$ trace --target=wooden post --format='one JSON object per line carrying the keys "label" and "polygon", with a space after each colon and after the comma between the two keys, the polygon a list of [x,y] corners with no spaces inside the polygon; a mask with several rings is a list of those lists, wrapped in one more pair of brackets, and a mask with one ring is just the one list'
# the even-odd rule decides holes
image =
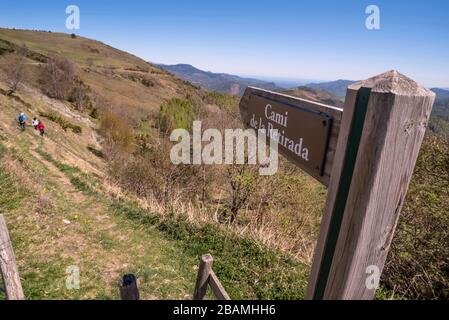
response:
{"label": "wooden post", "polygon": [[229,296],[213,270],[212,270],[210,275],[209,278],[209,284],[216,298],[223,301],[227,300],[231,300]]}
{"label": "wooden post", "polygon": [[14,253],[8,231],[3,215],[0,214],[0,269],[3,281],[5,288],[6,296],[7,300],[23,300],[25,299],[17,267]]}
{"label": "wooden post", "polygon": [[128,274],[124,276],[123,277],[119,284],[120,294],[121,301],[122,300],[139,300],[140,296],[137,284],[137,278],[132,274]]}
{"label": "wooden post", "polygon": [[193,297],[193,300],[203,300],[207,292],[207,287],[209,283],[209,277],[212,271],[213,259],[210,254],[206,254],[201,257],[198,273],[197,278],[195,289]]}
{"label": "wooden post", "polygon": [[424,135],[435,97],[434,93],[418,85],[410,79],[395,71],[391,71],[353,85],[348,88],[347,94],[333,167],[330,180],[327,199],[308,287],[306,299],[373,299],[376,290],[366,282],[370,276],[379,277],[384,265]]}

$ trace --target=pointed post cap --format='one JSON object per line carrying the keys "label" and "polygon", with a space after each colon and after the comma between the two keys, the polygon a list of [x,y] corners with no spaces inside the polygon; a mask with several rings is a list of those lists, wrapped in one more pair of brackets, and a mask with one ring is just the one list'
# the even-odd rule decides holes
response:
{"label": "pointed post cap", "polygon": [[371,88],[373,93],[392,93],[396,95],[419,96],[435,96],[435,94],[430,90],[420,85],[411,79],[402,74],[395,70],[389,71],[366,80],[360,81],[348,87],[349,90],[358,90],[362,87]]}

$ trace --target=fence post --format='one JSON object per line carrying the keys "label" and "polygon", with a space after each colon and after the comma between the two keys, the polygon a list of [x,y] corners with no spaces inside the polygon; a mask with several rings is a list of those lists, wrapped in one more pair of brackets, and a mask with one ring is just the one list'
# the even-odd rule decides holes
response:
{"label": "fence post", "polygon": [[209,283],[209,277],[211,273],[212,269],[213,262],[213,258],[210,254],[206,254],[201,257],[197,278],[195,289],[193,297],[193,300],[203,300],[207,292],[207,288]]}
{"label": "fence post", "polygon": [[25,299],[17,267],[14,253],[8,231],[3,215],[0,214],[0,269],[3,281],[5,287],[6,297],[9,300],[23,300]]}
{"label": "fence post", "polygon": [[410,79],[395,71],[391,71],[353,85],[348,88],[342,121],[321,229],[315,252],[306,299],[372,299],[374,295],[388,252],[428,122],[435,96],[431,91],[420,86]]}
{"label": "fence post", "polygon": [[139,300],[140,296],[137,284],[137,278],[132,274],[127,274],[126,276],[125,274],[119,284],[120,296],[121,300]]}
{"label": "fence post", "polygon": [[228,294],[219,280],[214,271],[211,271],[209,278],[209,284],[215,296],[218,300],[223,300],[223,301],[227,300],[231,300]]}

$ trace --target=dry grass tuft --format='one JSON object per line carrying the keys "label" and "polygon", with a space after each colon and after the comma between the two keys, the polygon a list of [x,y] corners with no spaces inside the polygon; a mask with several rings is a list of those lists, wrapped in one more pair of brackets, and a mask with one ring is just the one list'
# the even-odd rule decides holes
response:
{"label": "dry grass tuft", "polygon": [[48,195],[44,194],[39,196],[38,197],[35,204],[35,212],[42,215],[45,214],[47,215],[52,213],[55,207],[52,198]]}

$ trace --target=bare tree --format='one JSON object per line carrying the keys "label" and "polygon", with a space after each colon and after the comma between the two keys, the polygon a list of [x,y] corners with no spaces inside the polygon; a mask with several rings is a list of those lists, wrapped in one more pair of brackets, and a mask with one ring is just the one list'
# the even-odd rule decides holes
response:
{"label": "bare tree", "polygon": [[69,101],[73,103],[74,107],[79,111],[83,111],[87,108],[89,107],[90,102],[90,98],[87,92],[89,90],[81,83],[76,83],[71,92],[69,97]]}
{"label": "bare tree", "polygon": [[26,67],[26,59],[23,55],[19,54],[9,54],[5,59],[4,79],[8,85],[9,89],[7,95],[11,95],[15,93],[21,84],[28,79],[28,73]]}
{"label": "bare tree", "polygon": [[229,223],[234,224],[237,220],[238,215],[241,209],[247,205],[250,198],[257,189],[259,180],[257,171],[259,166],[252,166],[245,164],[243,165],[232,165],[227,167],[227,179],[229,186],[229,198],[227,203],[225,206],[227,210],[224,213],[229,216]]}
{"label": "bare tree", "polygon": [[75,72],[74,67],[71,62],[61,57],[53,57],[48,60],[46,65],[42,68],[41,73],[40,79],[43,86],[44,92],[49,96],[53,98],[62,99],[67,99],[74,85]]}
{"label": "bare tree", "polygon": [[[226,199],[224,203],[224,207],[221,213],[221,221],[232,224],[236,222],[241,210],[245,208],[257,190],[260,179],[258,173],[260,165],[248,165],[248,152],[245,151],[245,164],[241,164],[223,165],[219,170],[216,166],[213,172],[208,172],[209,176],[215,175],[214,180],[219,181],[219,187],[226,195]],[[237,129],[242,127],[241,121],[232,113],[225,110],[215,109],[211,109],[207,118],[203,120],[203,128],[214,128],[219,130],[224,137],[225,135],[225,130],[231,128]],[[223,140],[223,149],[225,142]]]}

